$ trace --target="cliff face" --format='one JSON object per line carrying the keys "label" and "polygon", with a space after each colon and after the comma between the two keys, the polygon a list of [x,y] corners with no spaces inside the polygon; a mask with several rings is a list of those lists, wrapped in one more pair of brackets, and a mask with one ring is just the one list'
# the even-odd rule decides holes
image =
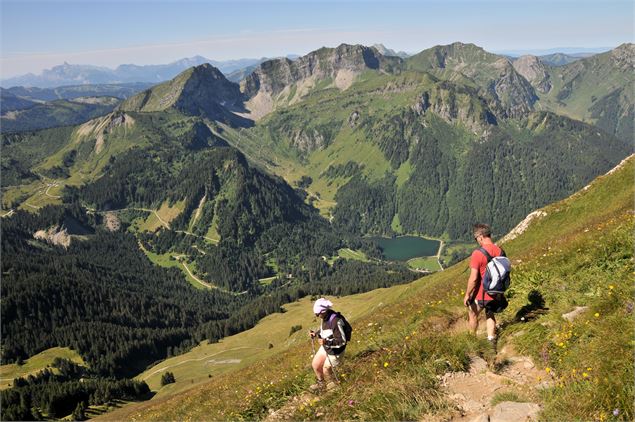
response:
{"label": "cliff face", "polygon": [[260,91],[264,91],[274,95],[280,93],[286,86],[311,78],[322,80],[329,78],[336,79],[341,71],[358,74],[367,69],[383,69],[390,65],[399,63],[400,59],[393,57],[385,57],[374,48],[357,45],[342,44],[336,48],[322,48],[292,61],[286,58],[275,59],[264,62],[251,74],[243,81],[243,91],[249,97],[253,97]]}
{"label": "cliff face", "polygon": [[248,107],[256,119],[273,110],[277,104],[295,102],[313,90],[322,87],[335,87],[341,90],[347,89],[361,73],[367,70],[377,70],[384,71],[389,73],[398,70],[402,62],[400,58],[383,56],[379,51],[372,47],[342,44],[336,48],[322,48],[292,61],[286,58],[275,59],[264,62],[241,82],[242,92],[249,100]]}
{"label": "cliff face", "polygon": [[440,82],[433,88],[422,93],[413,107],[416,112],[421,115],[429,112],[433,112],[450,124],[460,123],[477,135],[481,137],[486,137],[490,134],[491,127],[497,124],[496,118],[485,102],[477,96],[475,91],[461,86],[457,86],[451,83],[445,82]]}
{"label": "cliff face", "polygon": [[534,104],[538,99],[531,84],[516,71],[511,63],[506,59],[500,59],[495,65],[501,70],[497,76],[490,82],[490,92],[495,93],[494,97],[495,109],[498,109],[498,113],[501,117],[512,118],[521,118],[525,117],[534,110]]}
{"label": "cliff face", "polygon": [[513,65],[515,70],[526,79],[530,82],[531,85],[541,93],[545,93],[549,92],[552,86],[547,67],[538,57],[530,55],[525,55],[514,61]]}

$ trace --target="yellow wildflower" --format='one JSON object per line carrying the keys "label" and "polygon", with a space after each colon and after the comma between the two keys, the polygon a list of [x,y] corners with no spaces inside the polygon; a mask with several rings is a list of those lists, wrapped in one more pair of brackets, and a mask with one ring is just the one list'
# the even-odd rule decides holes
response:
{"label": "yellow wildflower", "polygon": [[598,318],[600,315],[597,311],[594,315],[594,317]]}
{"label": "yellow wildflower", "polygon": [[388,367],[389,365],[389,363],[388,362],[384,362],[384,367]]}

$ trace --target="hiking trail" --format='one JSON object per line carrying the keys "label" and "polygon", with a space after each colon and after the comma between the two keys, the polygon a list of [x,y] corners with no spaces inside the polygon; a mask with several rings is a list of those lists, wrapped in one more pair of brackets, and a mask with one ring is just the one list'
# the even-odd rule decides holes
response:
{"label": "hiking trail", "polygon": [[[549,375],[537,368],[530,357],[519,355],[511,344],[506,344],[498,349],[494,362],[489,363],[480,356],[472,356],[469,370],[464,372],[449,372],[438,376],[440,386],[446,397],[455,406],[453,411],[440,415],[421,414],[421,421],[446,422],[520,422],[537,420],[541,407],[537,402],[540,390],[552,387],[553,383]],[[269,422],[293,420],[297,409],[314,405],[319,401],[320,396],[306,391],[289,399],[284,405],[277,409],[271,409],[264,420]],[[441,323],[450,335],[468,331],[466,318],[460,317],[451,322]],[[485,322],[481,316],[478,335],[485,336]],[[493,398],[497,401],[492,405]]]}
{"label": "hiking trail", "polygon": [[[469,370],[465,372],[448,372],[438,378],[447,398],[455,404],[455,411],[444,417],[423,418],[427,420],[462,422],[508,422],[537,420],[541,405],[532,401],[538,399],[539,390],[551,387],[552,382],[549,376],[537,368],[530,357],[519,355],[511,344],[506,344],[499,348],[494,361],[490,364],[478,356],[472,356]],[[452,332],[467,332],[467,321],[460,317],[448,329]],[[485,336],[484,319],[480,319],[478,336]],[[496,402],[492,406],[492,400],[496,398]]]}

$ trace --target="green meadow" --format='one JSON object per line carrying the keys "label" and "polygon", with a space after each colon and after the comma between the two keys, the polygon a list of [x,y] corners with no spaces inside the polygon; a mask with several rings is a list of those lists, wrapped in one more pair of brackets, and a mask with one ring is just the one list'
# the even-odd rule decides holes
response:
{"label": "green meadow", "polygon": [[20,377],[25,377],[29,375],[34,375],[38,372],[50,366],[55,358],[59,358],[68,359],[80,365],[85,366],[84,362],[77,352],[65,347],[54,347],[41,352],[24,361],[22,365],[10,364],[0,366],[0,389],[6,389],[13,385],[13,379]]}

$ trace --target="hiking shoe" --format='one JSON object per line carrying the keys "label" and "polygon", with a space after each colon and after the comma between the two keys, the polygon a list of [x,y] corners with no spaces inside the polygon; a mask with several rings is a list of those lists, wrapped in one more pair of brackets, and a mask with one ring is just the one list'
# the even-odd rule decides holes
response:
{"label": "hiking shoe", "polygon": [[309,390],[312,392],[319,392],[324,390],[325,388],[325,384],[323,380],[317,380],[317,382],[309,387]]}
{"label": "hiking shoe", "polygon": [[339,388],[339,385],[336,383],[332,381],[326,385],[326,389],[327,391],[331,391],[336,389]]}

